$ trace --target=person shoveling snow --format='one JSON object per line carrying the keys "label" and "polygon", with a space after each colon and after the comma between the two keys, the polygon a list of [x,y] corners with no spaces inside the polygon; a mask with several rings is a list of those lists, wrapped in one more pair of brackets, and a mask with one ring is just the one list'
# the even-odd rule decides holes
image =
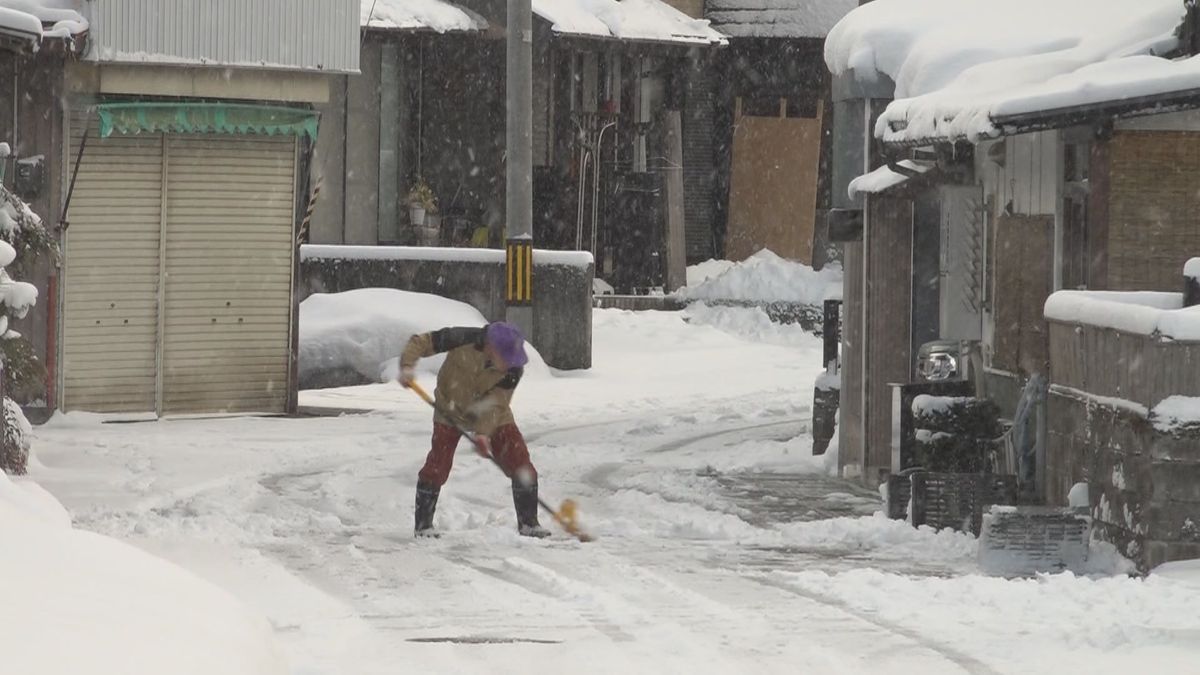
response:
{"label": "person shoveling snow", "polygon": [[416,536],[436,536],[433,519],[440,490],[448,478],[458,442],[468,427],[481,454],[488,453],[511,481],[519,534],[526,536],[547,537],[550,533],[538,523],[538,491],[537,472],[530,460],[527,446],[511,411],[510,402],[528,361],[523,336],[517,327],[507,322],[495,322],[483,327],[451,327],[412,336],[401,354],[398,382],[407,388],[415,386],[415,367],[418,359],[445,353],[447,359],[438,374],[435,392],[435,410],[431,449],[418,476],[415,505],[414,529]]}

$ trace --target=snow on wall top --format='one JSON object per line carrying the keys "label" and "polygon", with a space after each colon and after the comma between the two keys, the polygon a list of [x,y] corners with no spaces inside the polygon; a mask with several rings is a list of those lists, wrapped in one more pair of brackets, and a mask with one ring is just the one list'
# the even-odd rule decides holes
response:
{"label": "snow on wall top", "polygon": [[694,19],[659,0],[531,0],[534,14],[549,22],[553,31],[558,34],[643,41],[703,44],[725,44],[727,40],[723,34],[711,28],[708,20]]}
{"label": "snow on wall top", "polygon": [[1150,412],[1150,419],[1157,430],[1167,433],[1189,428],[1200,427],[1200,398],[1178,395],[1174,395],[1161,400]]}
{"label": "snow on wall top", "polygon": [[857,0],[709,0],[706,15],[721,32],[732,37],[787,38],[824,38],[838,21],[858,5]]}
{"label": "snow on wall top", "polygon": [[852,70],[858,80],[872,82],[889,77],[895,84],[895,98],[877,122],[876,136],[891,143],[964,138],[972,140],[1000,135],[994,118],[1200,87],[1200,62],[1193,59],[1173,62],[1152,55],[1165,53],[1178,44],[1173,34],[1185,11],[1180,0],[1144,0],[1133,4],[1122,0],[1011,0],[1000,10],[992,0],[876,0],[853,10],[832,29],[826,42],[825,59],[835,76]]}
{"label": "snow on wall top", "polygon": [[1182,293],[1156,292],[1057,291],[1048,298],[1044,307],[1045,318],[1049,320],[1110,328],[1130,333],[1179,340],[1200,340],[1200,306],[1182,308]]}
{"label": "snow on wall top", "polygon": [[80,12],[76,11],[77,4],[75,0],[0,0],[0,32],[13,32],[31,39],[66,39],[88,31],[88,22]]}
{"label": "snow on wall top", "polygon": [[455,31],[481,31],[487,29],[488,23],[482,16],[443,0],[361,0],[360,13],[360,22],[362,27],[371,29],[430,30],[440,33]]}
{"label": "snow on wall top", "polygon": [[[326,259],[367,260],[414,260],[452,262],[467,262],[505,264],[505,251],[500,249],[398,246],[326,245],[309,245],[301,246],[301,260]],[[565,251],[534,249],[533,254],[534,264],[541,264],[586,267],[594,263],[592,253],[585,251]]]}

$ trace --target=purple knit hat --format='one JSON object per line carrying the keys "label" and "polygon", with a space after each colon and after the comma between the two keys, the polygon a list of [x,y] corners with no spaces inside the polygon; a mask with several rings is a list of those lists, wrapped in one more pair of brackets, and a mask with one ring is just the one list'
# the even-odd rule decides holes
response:
{"label": "purple knit hat", "polygon": [[529,361],[524,348],[524,338],[519,328],[513,324],[506,322],[495,322],[487,325],[486,332],[487,341],[505,362],[509,368],[523,367]]}

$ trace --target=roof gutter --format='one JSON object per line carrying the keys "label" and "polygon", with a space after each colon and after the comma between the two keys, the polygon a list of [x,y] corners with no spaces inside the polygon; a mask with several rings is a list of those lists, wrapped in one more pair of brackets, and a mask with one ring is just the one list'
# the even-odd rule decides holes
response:
{"label": "roof gutter", "polygon": [[[1200,87],[1164,93],[1042,110],[993,117],[991,121],[997,132],[988,139],[1058,129],[1121,119],[1132,118],[1200,109]],[[882,141],[885,147],[891,149],[907,148],[952,143],[971,140],[965,135],[928,137],[895,141]]]}

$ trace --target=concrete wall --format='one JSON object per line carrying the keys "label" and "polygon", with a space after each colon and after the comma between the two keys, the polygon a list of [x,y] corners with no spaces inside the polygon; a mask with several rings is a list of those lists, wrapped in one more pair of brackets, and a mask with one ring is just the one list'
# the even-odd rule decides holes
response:
{"label": "concrete wall", "polygon": [[346,165],[346,94],[349,84],[347,76],[340,76],[331,80],[329,87],[329,102],[314,106],[320,116],[320,125],[312,159],[312,174],[314,183],[320,176],[322,185],[310,223],[308,242],[324,244],[337,244],[350,243],[345,241],[344,224]]}
{"label": "concrete wall", "polygon": [[1200,377],[1195,364],[1200,363],[1200,343],[1160,339],[1084,324],[1050,322],[1051,387],[1048,403],[1045,497],[1050,504],[1064,504],[1071,485],[1081,480],[1089,483],[1094,515],[1102,525],[1102,533],[1147,569],[1167,560],[1200,557],[1200,427],[1168,431],[1156,426],[1152,409],[1170,395],[1200,396]]}
{"label": "concrete wall", "polygon": [[[471,304],[489,321],[502,320],[505,314],[503,258],[500,254],[495,262],[474,262],[458,260],[429,260],[403,259],[400,252],[395,259],[381,260],[346,259],[333,257],[313,258],[306,256],[301,265],[301,293],[305,296],[315,293],[334,293],[363,288],[392,288],[438,295]],[[541,263],[535,251],[533,279],[534,327],[530,340],[551,367],[566,370],[591,368],[592,289],[593,266]],[[450,258],[456,249],[443,249]]]}
{"label": "concrete wall", "polygon": [[1167,561],[1200,557],[1200,428],[1169,433],[1160,432],[1140,411],[1112,406],[1065,390],[1051,390],[1048,400],[1047,503],[1065,505],[1067,492],[1075,482],[1087,482],[1097,532],[1146,570]]}
{"label": "concrete wall", "polygon": [[379,105],[381,46],[378,40],[366,40],[363,44],[359,76],[349,78],[346,93],[345,124],[345,185],[343,218],[344,225],[343,244],[378,244],[379,154]]}

